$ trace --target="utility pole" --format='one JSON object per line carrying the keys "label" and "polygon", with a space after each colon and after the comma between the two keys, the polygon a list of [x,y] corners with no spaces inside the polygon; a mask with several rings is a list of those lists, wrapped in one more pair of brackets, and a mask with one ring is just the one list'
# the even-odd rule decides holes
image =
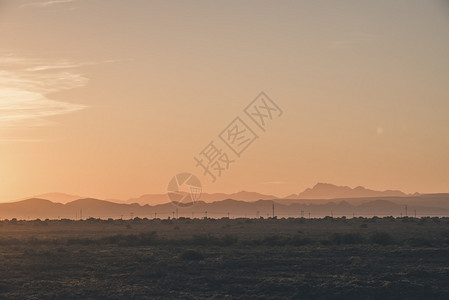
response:
{"label": "utility pole", "polygon": [[174,210],[172,213],[172,218],[174,218],[175,214]]}
{"label": "utility pole", "polygon": [[310,218],[311,213],[309,212],[308,211],[309,220]]}
{"label": "utility pole", "polygon": [[229,211],[227,214],[228,220],[230,216],[230,215]]}
{"label": "utility pole", "polygon": [[301,218],[304,218],[304,212],[305,211],[301,210]]}
{"label": "utility pole", "polygon": [[82,214],[82,209],[80,209],[80,219],[82,220],[83,219]]}
{"label": "utility pole", "polygon": [[275,213],[274,202],[272,205],[272,209],[273,219],[275,217]]}
{"label": "utility pole", "polygon": [[154,218],[156,219],[157,213],[156,211],[154,214]]}
{"label": "utility pole", "polygon": [[408,209],[406,204],[405,207],[405,215],[408,216]]}
{"label": "utility pole", "polygon": [[178,220],[179,216],[178,211],[178,207],[176,207],[176,217]]}
{"label": "utility pole", "polygon": [[205,211],[205,217],[207,220],[207,211]]}
{"label": "utility pole", "polygon": [[331,211],[331,218],[333,218],[333,211]]}

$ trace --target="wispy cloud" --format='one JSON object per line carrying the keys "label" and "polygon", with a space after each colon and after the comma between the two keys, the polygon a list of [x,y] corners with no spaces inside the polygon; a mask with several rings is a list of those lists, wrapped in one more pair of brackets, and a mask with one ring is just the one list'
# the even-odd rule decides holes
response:
{"label": "wispy cloud", "polygon": [[66,63],[62,62],[62,63],[50,65],[39,65],[27,68],[26,71],[34,72],[35,71],[42,71],[60,69],[64,69],[75,68],[83,66],[91,65],[94,63],[77,63],[79,64],[71,63]]}
{"label": "wispy cloud", "polygon": [[[40,67],[38,60],[32,60],[12,55],[7,55],[0,60],[0,102],[0,130],[4,131],[13,128],[27,128],[48,125],[47,117],[71,113],[86,108],[85,105],[69,103],[61,100],[51,99],[48,94],[59,91],[84,86],[89,80],[78,72],[72,70],[68,71],[67,68],[73,68],[77,64],[63,63],[55,63],[51,64],[47,61],[41,61]],[[9,137],[10,140],[17,140],[13,137]]]}
{"label": "wispy cloud", "polygon": [[59,4],[71,3],[77,1],[75,0],[53,0],[49,1],[40,1],[23,4],[24,5],[19,6],[19,8],[30,7],[46,7]]}

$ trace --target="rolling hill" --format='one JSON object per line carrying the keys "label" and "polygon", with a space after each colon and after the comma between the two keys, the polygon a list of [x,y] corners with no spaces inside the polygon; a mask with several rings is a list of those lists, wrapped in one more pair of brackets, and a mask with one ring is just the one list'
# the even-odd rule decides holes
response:
{"label": "rolling hill", "polygon": [[330,216],[382,216],[405,216],[406,212],[405,204],[397,202],[398,199],[406,201],[408,215],[413,216],[416,210],[417,216],[449,216],[449,194],[436,196],[370,198],[321,200],[313,200],[286,202],[282,199],[272,200],[245,201],[230,199],[208,203],[200,201],[189,207],[179,208],[170,203],[160,204],[152,206],[148,205],[115,203],[103,200],[89,198],[76,200],[65,204],[55,203],[45,199],[34,198],[10,203],[0,203],[0,219],[7,219],[15,218],[20,219],[47,219],[67,218],[72,219],[85,218],[124,218],[128,219],[134,217],[160,218],[177,217],[206,217],[219,218],[229,216],[233,218],[238,217],[272,217],[274,204],[275,215],[279,217],[309,217],[309,213],[311,218]]}

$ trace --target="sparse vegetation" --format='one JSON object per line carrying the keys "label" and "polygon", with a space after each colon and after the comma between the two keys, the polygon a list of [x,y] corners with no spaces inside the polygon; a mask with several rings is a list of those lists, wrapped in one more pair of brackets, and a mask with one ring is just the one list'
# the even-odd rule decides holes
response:
{"label": "sparse vegetation", "polygon": [[[370,219],[362,218],[295,219],[203,219],[189,219],[153,220],[135,218],[131,220],[91,219],[80,221],[64,220],[0,221],[0,250],[3,272],[0,278],[0,298],[81,299],[218,298],[328,298],[352,299],[369,298],[447,298],[449,294],[447,283],[449,259],[449,218],[407,219],[382,218]],[[360,225],[370,223],[369,227],[361,229]],[[174,230],[175,226],[183,230]]]}

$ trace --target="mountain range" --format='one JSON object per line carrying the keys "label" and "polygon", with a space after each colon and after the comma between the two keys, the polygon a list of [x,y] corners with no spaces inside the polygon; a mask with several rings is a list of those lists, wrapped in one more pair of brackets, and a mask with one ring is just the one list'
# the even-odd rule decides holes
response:
{"label": "mountain range", "polygon": [[293,194],[284,198],[293,199],[325,199],[348,198],[378,197],[396,197],[407,196],[406,194],[400,191],[396,190],[377,191],[364,188],[365,187],[360,186],[353,188],[346,186],[337,186],[332,184],[324,183],[318,183],[312,188],[308,188],[304,191],[298,194]]}
{"label": "mountain range", "polygon": [[314,218],[328,216],[397,216],[413,215],[422,216],[449,216],[449,194],[438,194],[437,196],[433,195],[408,196],[404,197],[364,198],[329,200],[320,200],[315,202],[297,199],[293,202],[285,199],[267,200],[259,200],[251,202],[229,199],[207,203],[203,201],[196,202],[193,206],[178,208],[171,203],[160,204],[152,206],[148,205],[117,203],[92,198],[80,199],[65,204],[53,202],[45,199],[34,198],[10,203],[0,203],[0,219],[10,219],[14,218],[21,219],[53,219],[66,218],[70,219],[103,218],[123,218],[127,219],[137,217],[157,218],[180,217],[206,217],[218,218],[228,216],[232,218],[239,217],[270,217],[274,215],[278,217],[310,217]]}
{"label": "mountain range", "polygon": [[[282,199],[327,199],[350,198],[383,197],[402,197],[408,195],[398,190],[376,191],[359,186],[355,188],[351,188],[347,186],[338,186],[326,183],[317,183],[313,188],[309,188],[298,194],[293,194],[283,197],[252,192],[243,191],[235,193],[201,193],[201,201],[208,203],[228,199],[247,201]],[[162,204],[170,202],[166,194],[146,194],[139,197],[126,200],[106,199],[107,201],[117,203],[137,203],[143,205],[147,204],[152,205]],[[79,199],[87,198],[87,197],[72,195],[61,193],[49,193],[34,196],[33,198],[47,199],[53,202],[66,203]],[[415,193],[415,196],[420,194]]]}
{"label": "mountain range", "polygon": [[337,216],[374,216],[398,216],[407,214],[421,216],[449,216],[449,194],[418,194],[408,195],[400,191],[389,190],[385,191],[377,191],[359,187],[353,188],[323,183],[318,183],[313,188],[309,188],[298,194],[293,194],[286,197],[281,197],[245,191],[230,194],[222,193],[205,193],[201,195],[201,200],[196,202],[192,207],[178,208],[171,203],[166,194],[149,194],[123,201],[111,199],[103,200],[60,193],[48,193],[19,201],[6,203],[0,203],[0,219],[9,219],[13,218],[24,219],[48,219],[65,218],[76,219],[93,217],[98,218],[130,218],[134,217],[163,218],[179,216],[188,217],[223,217],[227,216],[236,217],[265,217],[273,215],[273,204],[275,211],[275,215],[281,217],[296,217],[300,216],[321,217],[332,215]]}

